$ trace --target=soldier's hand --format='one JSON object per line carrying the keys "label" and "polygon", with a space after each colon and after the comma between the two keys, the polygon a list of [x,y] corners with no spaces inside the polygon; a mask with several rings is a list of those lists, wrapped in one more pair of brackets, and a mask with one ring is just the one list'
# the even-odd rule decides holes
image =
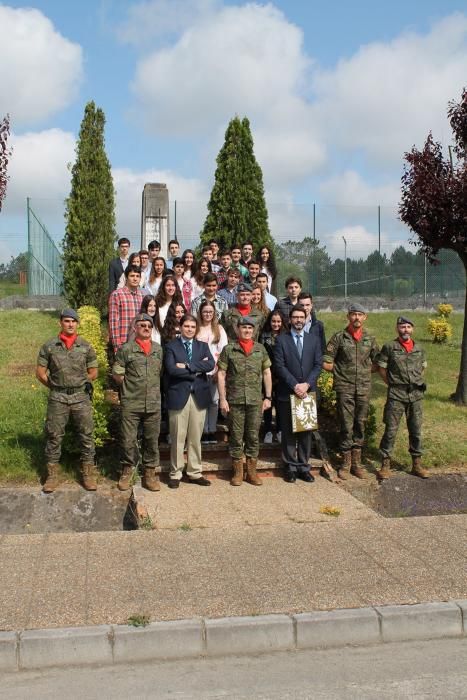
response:
{"label": "soldier's hand", "polygon": [[225,400],[220,400],[219,405],[220,405],[220,409],[223,415],[225,416],[229,413],[230,409],[228,402],[224,399]]}

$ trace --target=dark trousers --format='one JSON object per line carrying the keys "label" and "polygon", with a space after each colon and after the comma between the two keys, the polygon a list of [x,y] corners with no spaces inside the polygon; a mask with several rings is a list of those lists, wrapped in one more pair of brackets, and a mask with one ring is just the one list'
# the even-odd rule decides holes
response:
{"label": "dark trousers", "polygon": [[297,433],[292,432],[292,422],[290,400],[282,401],[278,400],[277,407],[281,430],[281,437],[282,459],[285,465],[292,473],[297,472],[309,472],[309,465],[308,461],[311,455],[312,441],[312,432],[308,431]]}

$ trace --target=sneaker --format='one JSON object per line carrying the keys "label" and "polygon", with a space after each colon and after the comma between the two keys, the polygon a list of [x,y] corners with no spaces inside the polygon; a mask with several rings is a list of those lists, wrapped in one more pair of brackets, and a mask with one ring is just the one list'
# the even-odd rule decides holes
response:
{"label": "sneaker", "polygon": [[265,443],[263,444],[272,444],[273,440],[273,438],[272,431],[271,433],[270,431],[265,434],[263,442]]}
{"label": "sneaker", "polygon": [[216,433],[211,433],[208,435],[209,439],[209,443],[212,444],[217,444],[217,437]]}
{"label": "sneaker", "polygon": [[201,444],[211,444],[210,437],[207,433],[203,433],[201,439]]}
{"label": "sneaker", "polygon": [[279,443],[281,442],[281,431],[278,431],[276,435],[276,438]]}

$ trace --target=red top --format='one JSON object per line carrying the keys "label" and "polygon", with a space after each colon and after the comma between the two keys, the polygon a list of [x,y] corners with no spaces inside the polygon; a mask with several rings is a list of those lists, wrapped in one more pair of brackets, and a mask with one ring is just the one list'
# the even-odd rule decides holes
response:
{"label": "red top", "polygon": [[69,335],[66,334],[62,332],[59,335],[60,340],[64,343],[68,351],[69,350],[70,350],[77,338],[77,334]]}
{"label": "red top", "polygon": [[398,341],[407,353],[413,352],[412,351],[414,346],[414,342],[411,337],[406,341],[402,340],[399,336]]}
{"label": "red top", "polygon": [[355,330],[349,325],[346,330],[353,338],[357,343],[361,340],[363,333],[363,329],[361,326],[360,328]]}
{"label": "red top", "polygon": [[115,351],[126,342],[131,323],[134,318],[140,311],[141,305],[143,298],[143,292],[138,288],[135,292],[131,292],[126,286],[112,292],[109,298],[109,334],[111,343]]}

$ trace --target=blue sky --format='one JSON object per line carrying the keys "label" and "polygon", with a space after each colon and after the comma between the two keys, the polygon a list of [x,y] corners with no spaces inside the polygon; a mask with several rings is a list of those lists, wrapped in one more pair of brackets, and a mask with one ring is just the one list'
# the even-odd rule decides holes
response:
{"label": "blue sky", "polygon": [[218,152],[227,123],[235,113],[250,117],[257,158],[263,168],[272,233],[278,241],[310,234],[312,203],[317,202],[318,236],[333,256],[340,254],[342,234],[348,238],[351,257],[365,256],[375,243],[376,206],[382,204],[382,244],[388,253],[408,236],[395,217],[403,154],[414,142],[421,146],[430,127],[446,148],[451,138],[446,118],[447,100],[459,97],[467,75],[467,10],[464,2],[429,0],[422,2],[300,2],[248,3],[213,0],[145,0],[139,3],[116,0],[65,2],[43,0],[26,5],[17,1],[0,4],[2,87],[0,98],[0,115],[11,113],[14,148],[7,199],[0,220],[1,260],[25,248],[24,202],[27,195],[57,240],[63,233],[63,200],[69,190],[68,168],[85,103],[92,98],[107,113],[106,141],[117,193],[118,232],[137,241],[141,190],[146,181],[165,181],[178,204],[179,236],[191,245],[202,225]]}

